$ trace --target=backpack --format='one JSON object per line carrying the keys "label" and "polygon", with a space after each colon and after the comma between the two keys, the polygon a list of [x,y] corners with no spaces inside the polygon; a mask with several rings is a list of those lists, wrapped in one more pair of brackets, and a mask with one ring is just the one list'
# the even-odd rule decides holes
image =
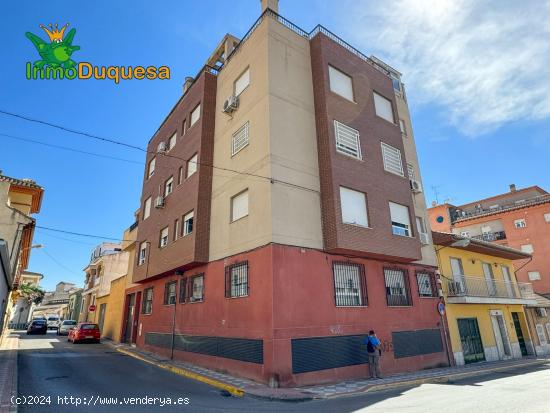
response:
{"label": "backpack", "polygon": [[376,350],[374,345],[373,345],[370,337],[368,337],[367,346],[367,352],[371,353],[375,353]]}

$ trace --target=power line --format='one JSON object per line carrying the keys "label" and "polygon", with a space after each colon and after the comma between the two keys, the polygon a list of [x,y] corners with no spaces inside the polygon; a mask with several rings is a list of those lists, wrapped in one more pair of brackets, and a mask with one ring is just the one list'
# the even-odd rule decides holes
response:
{"label": "power line", "polygon": [[82,245],[94,246],[97,245],[89,242],[85,242],[67,238],[61,237],[51,234],[49,234],[43,231],[39,230],[37,230],[38,233],[45,236],[61,240],[69,242],[81,244]]}
{"label": "power line", "polygon": [[37,144],[58,149],[60,149],[88,155],[104,158],[132,163],[141,165],[145,164],[142,162],[120,158],[102,154],[80,150],[60,145],[51,144],[31,139],[7,134],[3,133],[0,133],[0,136],[8,137],[9,138],[18,140]]}
{"label": "power line", "polygon": [[81,233],[70,231],[47,227],[37,225],[34,227],[50,231],[58,232],[72,235],[93,238],[108,240],[115,241],[120,241],[135,242],[132,240],[127,240],[116,238],[97,235]]}
{"label": "power line", "polygon": [[[150,151],[144,148],[119,141],[110,138],[106,138],[69,128],[49,122],[10,112],[0,110],[0,114],[10,116],[30,122],[37,123],[62,130],[71,133],[106,142],[123,146],[132,149],[138,150],[146,153],[158,155],[158,153],[154,151]],[[247,172],[234,170],[230,168],[220,167],[214,165],[196,161],[192,161],[173,155],[165,153],[160,153],[161,155],[187,162],[228,172],[250,176],[267,180],[272,184],[277,183],[305,190],[310,192],[319,193],[318,190],[290,182],[276,179],[271,177],[256,174]]]}
{"label": "power line", "polygon": [[67,267],[63,264],[60,262],[49,253],[46,251],[42,249],[42,252],[47,256],[55,263],[60,267],[64,269],[74,275],[78,274],[73,270]]}

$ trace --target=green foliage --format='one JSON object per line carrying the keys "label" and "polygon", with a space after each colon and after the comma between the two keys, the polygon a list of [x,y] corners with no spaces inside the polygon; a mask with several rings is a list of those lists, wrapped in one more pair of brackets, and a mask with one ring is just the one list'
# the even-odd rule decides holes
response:
{"label": "green foliage", "polygon": [[41,303],[45,293],[40,287],[35,286],[25,283],[27,284],[23,284],[19,287],[20,295],[24,298],[30,303],[40,304]]}

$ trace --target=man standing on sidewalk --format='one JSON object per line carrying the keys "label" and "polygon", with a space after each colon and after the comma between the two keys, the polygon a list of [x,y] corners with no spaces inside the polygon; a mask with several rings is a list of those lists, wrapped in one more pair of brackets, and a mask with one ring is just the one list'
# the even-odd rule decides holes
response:
{"label": "man standing on sidewalk", "polygon": [[368,362],[369,364],[370,378],[374,379],[378,378],[382,378],[379,364],[381,352],[380,346],[381,342],[376,336],[375,332],[371,329],[368,336],[366,337],[364,342],[367,346]]}

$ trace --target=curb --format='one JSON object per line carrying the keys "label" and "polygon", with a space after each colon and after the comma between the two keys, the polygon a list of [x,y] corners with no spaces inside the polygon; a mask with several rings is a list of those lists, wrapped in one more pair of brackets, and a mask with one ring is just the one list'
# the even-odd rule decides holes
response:
{"label": "curb", "polygon": [[341,397],[348,397],[368,393],[381,391],[424,384],[429,384],[446,383],[451,380],[477,376],[481,376],[495,372],[507,370],[512,368],[525,367],[548,363],[548,360],[536,360],[531,362],[516,365],[500,366],[496,366],[489,369],[479,370],[468,372],[458,372],[440,376],[423,378],[413,380],[369,386],[367,387],[352,393],[335,395],[327,397],[319,397],[322,399],[331,399]]}
{"label": "curb", "polygon": [[171,372],[175,374],[202,382],[209,385],[226,391],[237,397],[243,397],[245,393],[243,389],[236,387],[191,371],[186,369],[159,362],[154,361],[128,350],[121,348],[116,348],[117,351],[147,363]]}

